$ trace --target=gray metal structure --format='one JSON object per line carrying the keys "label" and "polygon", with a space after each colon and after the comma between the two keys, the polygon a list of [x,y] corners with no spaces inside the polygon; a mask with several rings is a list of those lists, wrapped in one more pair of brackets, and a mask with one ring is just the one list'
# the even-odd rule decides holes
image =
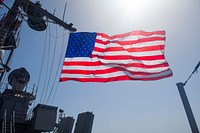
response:
{"label": "gray metal structure", "polygon": [[184,83],[180,82],[176,84],[181,98],[186,114],[192,131],[192,133],[199,133],[199,130],[195,120],[195,118],[192,111],[190,104],[185,91],[184,87],[192,76],[198,69],[200,65],[200,60],[197,65],[196,64],[195,68],[191,74]]}
{"label": "gray metal structure", "polygon": [[184,107],[188,120],[192,131],[192,133],[199,133],[199,132],[194,116],[190,105],[186,94],[185,91],[184,86],[185,84],[180,82],[176,84],[178,88],[179,93]]}
{"label": "gray metal structure", "polygon": [[[31,103],[35,98],[34,88],[31,88],[30,92],[26,89],[27,85],[30,78],[30,76],[28,72],[25,68],[20,68],[11,72],[9,76],[8,75],[9,83],[11,85],[7,85],[7,86],[0,95],[0,129],[2,133],[25,133],[28,129],[30,125],[30,121],[27,121],[27,116],[28,110],[31,104]],[[12,86],[11,87],[11,88],[8,87]]]}
{"label": "gray metal structure", "polygon": [[38,104],[33,110],[33,116],[31,120],[31,129],[32,131],[43,132],[48,132],[53,131],[56,124],[57,112],[57,107],[51,106],[50,105]]}
{"label": "gray metal structure", "polygon": [[[71,133],[73,128],[74,120],[72,117],[60,117],[60,120],[56,124],[57,114],[57,107],[42,104],[38,104],[33,110],[30,110],[30,106],[36,97],[36,90],[34,87],[29,90],[27,88],[30,77],[28,71],[24,68],[20,68],[11,72],[8,78],[8,83],[4,88],[0,90],[0,133],[34,133],[49,132],[53,131],[55,133]],[[10,71],[9,64],[11,58],[14,51],[17,47],[19,42],[19,35],[21,23],[25,20],[28,23],[29,27],[37,31],[44,31],[47,27],[47,23],[49,22],[57,24],[61,26],[65,29],[71,32],[77,31],[73,28],[73,24],[68,24],[64,22],[44,9],[43,9],[41,4],[38,0],[35,4],[29,0],[15,0],[11,8],[10,8],[0,0],[0,6],[4,6],[8,8],[8,12],[4,14],[0,21],[0,83],[1,83],[5,73]],[[79,114],[79,117],[77,121],[76,133],[91,133],[94,115],[89,112]],[[2,60],[2,56],[4,51],[10,53],[6,60]],[[84,118],[85,122],[82,122]],[[81,128],[82,132],[79,132]]]}
{"label": "gray metal structure", "polygon": [[66,117],[62,118],[59,126],[58,129],[57,133],[71,133],[73,128],[74,122],[75,121],[73,117]]}
{"label": "gray metal structure", "polygon": [[0,133],[37,133],[53,131],[55,129],[57,116],[57,107],[52,106],[48,105],[38,104],[29,115],[29,110],[33,100],[35,100],[36,96],[36,92],[35,94],[36,89],[27,87],[30,76],[28,72],[25,68],[20,68],[13,71],[9,74],[8,79],[9,85],[7,85],[5,89],[0,94]]}
{"label": "gray metal structure", "polygon": [[91,112],[86,112],[78,114],[77,122],[76,123],[74,133],[91,133],[92,131],[93,122],[94,118],[94,114]]}
{"label": "gray metal structure", "polygon": [[1,2],[1,5],[3,5],[8,8],[9,8],[8,13],[4,15],[0,21],[0,50],[5,50],[10,51],[10,54],[5,63],[0,59],[0,64],[3,68],[0,69],[1,76],[0,77],[0,81],[1,81],[4,75],[4,73],[9,71],[11,69],[7,66],[13,53],[14,49],[16,49],[18,45],[19,39],[18,33],[20,32],[19,28],[24,20],[27,18],[27,22],[30,28],[31,28],[37,31],[42,31],[46,29],[47,27],[47,23],[49,22],[57,24],[68,30],[72,32],[76,31],[76,28],[72,28],[73,24],[72,23],[68,24],[64,22],[60,19],[48,12],[47,10],[43,9],[41,3],[37,1],[38,2],[34,3],[29,0],[15,0],[11,8],[7,7],[4,3]]}

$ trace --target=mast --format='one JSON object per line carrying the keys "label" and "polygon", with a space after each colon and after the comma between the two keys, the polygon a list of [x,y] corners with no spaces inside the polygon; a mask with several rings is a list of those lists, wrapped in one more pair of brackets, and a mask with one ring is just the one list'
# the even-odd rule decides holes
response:
{"label": "mast", "polygon": [[[42,4],[38,1],[34,3],[29,0],[15,0],[12,7],[9,9],[8,13],[4,16],[0,22],[0,50],[5,50],[10,51],[9,56],[6,61],[6,63],[0,62],[3,68],[2,67],[3,70],[0,77],[0,82],[1,82],[5,72],[9,72],[10,69],[8,65],[9,63],[15,48],[17,48],[18,44],[18,36],[19,28],[24,20],[25,16],[27,18],[27,22],[30,28],[31,28],[37,31],[42,31],[46,29],[47,27],[47,22],[51,22],[57,24],[61,26],[65,29],[71,32],[77,31],[76,30],[76,28],[72,27],[73,25],[72,23],[68,24],[64,22],[60,19],[50,13],[46,10],[42,8]],[[2,1],[1,4],[5,5],[7,7]],[[45,17],[49,19],[44,20]]]}
{"label": "mast", "polygon": [[[29,90],[28,88],[28,83],[30,79],[30,75],[25,68],[20,68],[11,72],[8,77],[8,85],[4,86],[4,90],[0,94],[0,132],[5,133],[9,132],[10,133],[35,133],[48,132],[53,131],[55,127],[57,111],[57,107],[52,106],[48,105],[38,104],[33,110],[30,115],[28,112],[33,100],[35,100],[36,96],[36,91],[34,87]],[[3,17],[0,21],[0,52],[3,53],[3,51],[9,52],[9,56],[7,57],[6,61],[3,62],[2,58],[0,58],[0,64],[2,67],[0,70],[1,75],[0,78],[1,83],[5,73],[10,71],[9,64],[11,58],[14,51],[18,45],[18,36],[20,31],[20,27],[23,21],[25,20],[29,26],[31,28],[37,31],[44,31],[47,27],[47,22],[55,23],[61,26],[66,30],[73,32],[77,30],[74,28],[72,23],[68,24],[64,22],[60,19],[50,13],[46,10],[42,8],[42,4],[38,1],[34,3],[29,0],[15,0],[11,8],[4,4],[2,0],[0,2],[0,6],[4,6],[9,9],[7,13]]]}
{"label": "mast", "polygon": [[199,133],[199,130],[197,125],[196,122],[195,118],[193,114],[192,109],[191,107],[185,91],[184,87],[192,76],[198,69],[200,65],[200,60],[191,74],[184,83],[180,82],[176,84],[181,98],[183,104],[188,120],[189,123],[192,131],[192,133]]}

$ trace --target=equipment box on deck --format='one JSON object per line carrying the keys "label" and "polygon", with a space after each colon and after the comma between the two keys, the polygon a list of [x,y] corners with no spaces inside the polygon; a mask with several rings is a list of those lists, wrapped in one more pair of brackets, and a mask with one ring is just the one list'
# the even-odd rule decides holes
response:
{"label": "equipment box on deck", "polygon": [[47,105],[39,104],[33,109],[34,116],[33,114],[32,123],[32,129],[38,131],[52,131],[54,129],[56,121],[57,113],[57,107]]}

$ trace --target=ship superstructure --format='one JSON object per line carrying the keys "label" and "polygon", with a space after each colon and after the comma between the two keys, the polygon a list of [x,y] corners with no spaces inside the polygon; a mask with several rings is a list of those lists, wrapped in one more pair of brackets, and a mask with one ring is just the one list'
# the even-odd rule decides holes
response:
{"label": "ship superstructure", "polygon": [[[29,27],[37,31],[44,31],[47,27],[49,22],[62,26],[66,30],[73,32],[77,30],[71,26],[74,24],[68,24],[64,22],[46,10],[42,8],[42,4],[38,1],[34,3],[29,0],[15,0],[11,8],[6,5],[3,0],[0,0],[0,7],[4,7],[8,9],[8,12],[3,15],[0,21],[0,133],[40,133],[44,132],[63,133],[71,133],[73,129],[74,121],[75,121],[73,117],[66,117],[63,110],[51,105],[38,104],[33,108],[33,102],[36,98],[37,94],[37,88],[35,85],[29,86],[30,75],[28,71],[23,67],[13,70],[10,69],[9,63],[11,58],[14,51],[19,45],[19,38],[21,25],[25,20]],[[91,133],[91,127],[93,123],[93,119],[90,123],[90,131],[83,131],[80,133]],[[85,122],[88,123],[86,120],[81,127],[88,128]],[[5,52],[9,55],[3,60],[3,56]],[[6,77],[8,82],[2,82],[2,81]],[[4,75],[9,74],[8,77]]]}

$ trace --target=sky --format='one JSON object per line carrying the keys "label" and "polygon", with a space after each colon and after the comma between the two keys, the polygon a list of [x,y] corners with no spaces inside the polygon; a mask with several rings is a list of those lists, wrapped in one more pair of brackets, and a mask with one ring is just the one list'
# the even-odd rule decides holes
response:
{"label": "sky", "polygon": [[[19,45],[14,54],[10,66],[12,70],[22,67],[25,67],[31,75],[30,84],[35,84],[38,88],[38,93],[34,105],[38,103],[50,104],[64,110],[66,115],[74,117],[76,119],[79,113],[89,111],[95,114],[92,133],[149,133],[192,133],[176,85],[176,83],[185,81],[193,71],[196,65],[200,60],[199,52],[200,48],[200,14],[200,1],[198,0],[141,0],[103,0],[99,1],[89,0],[61,0],[57,1],[53,0],[41,0],[42,7],[52,13],[54,12],[57,17],[62,18],[65,4],[67,1],[67,7],[65,17],[66,23],[73,23],[78,32],[84,31],[89,32],[101,32],[112,35],[129,32],[135,30],[153,31],[158,30],[166,30],[166,36],[165,56],[173,72],[173,77],[155,81],[123,81],[108,83],[84,83],[73,81],[69,81],[60,83],[58,82],[61,69],[69,32],[54,24],[49,23],[46,31],[38,32],[30,29],[24,21],[21,31],[21,36]],[[196,72],[186,84],[185,89],[198,126],[200,129],[200,81],[200,73]],[[8,0],[4,2],[11,5],[14,0]],[[6,9],[0,9],[1,14]]]}

